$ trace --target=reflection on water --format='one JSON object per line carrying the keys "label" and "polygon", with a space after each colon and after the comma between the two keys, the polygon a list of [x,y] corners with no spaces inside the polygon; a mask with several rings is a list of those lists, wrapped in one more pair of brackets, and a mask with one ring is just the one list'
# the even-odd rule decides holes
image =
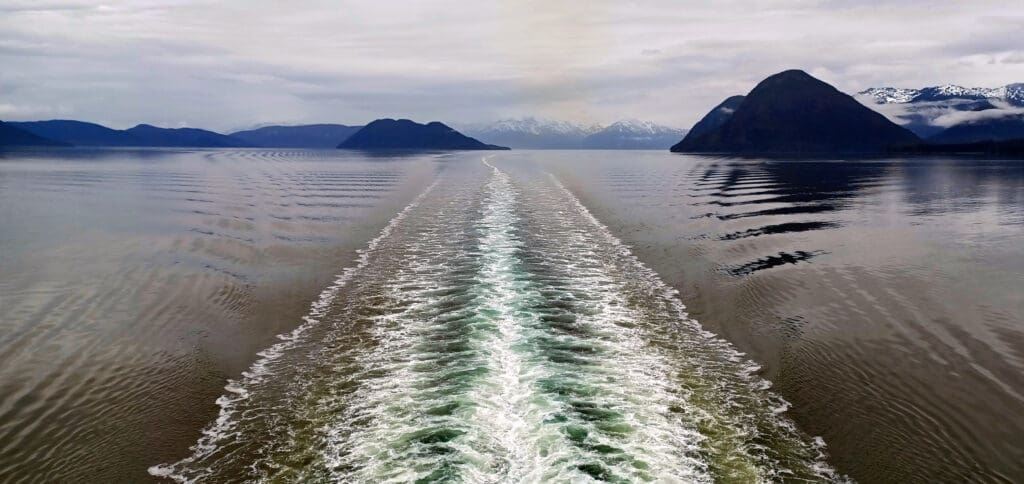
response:
{"label": "reflection on water", "polygon": [[864,482],[1021,481],[1024,475],[1024,264],[1024,163],[1017,161],[935,159],[795,162],[608,152],[579,154],[559,153],[543,162],[568,184],[593,211],[682,293],[692,315],[708,328],[726,337],[763,364],[776,389],[794,404],[790,412],[805,431],[825,438],[838,469]]}
{"label": "reflection on water", "polygon": [[146,466],[184,455],[199,429],[216,414],[213,402],[221,392],[224,379],[247,367],[257,352],[273,343],[274,336],[297,325],[318,293],[382,225],[432,179],[438,156],[368,157],[329,151],[207,150],[58,150],[0,152],[0,480],[31,478],[43,482],[141,482],[149,479]]}
{"label": "reflection on water", "polygon": [[[699,481],[833,477],[811,435],[824,436],[831,465],[863,482],[1023,481],[1024,466],[1024,163],[1003,161],[938,159],[789,162],[630,152],[519,152],[495,154],[489,167],[476,155],[369,155],[322,151],[216,150],[0,152],[0,476],[14,480],[140,482],[155,476],[299,479],[437,477],[491,481],[514,477],[641,479],[658,474]],[[771,394],[742,357],[687,318],[663,280],[678,289],[692,317],[748,354],[792,407]],[[364,249],[344,288],[330,285],[341,267],[353,267],[357,249]],[[276,341],[305,320],[305,336]]]}

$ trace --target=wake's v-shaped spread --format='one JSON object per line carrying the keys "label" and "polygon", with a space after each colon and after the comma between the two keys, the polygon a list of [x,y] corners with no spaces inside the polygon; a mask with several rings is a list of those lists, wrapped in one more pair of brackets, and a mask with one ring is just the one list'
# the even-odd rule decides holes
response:
{"label": "wake's v-shaped spread", "polygon": [[220,398],[221,412],[185,460],[152,468],[151,473],[183,480],[286,479],[304,481],[412,481],[521,482],[581,480],[703,482],[836,478],[824,461],[821,442],[800,433],[782,413],[786,406],[754,372],[758,368],[687,316],[678,296],[624,246],[554,177],[535,168],[502,167],[498,157],[475,167],[441,171],[436,182],[400,213],[362,253],[358,265],[344,272],[314,305],[304,325],[262,354],[260,360]]}

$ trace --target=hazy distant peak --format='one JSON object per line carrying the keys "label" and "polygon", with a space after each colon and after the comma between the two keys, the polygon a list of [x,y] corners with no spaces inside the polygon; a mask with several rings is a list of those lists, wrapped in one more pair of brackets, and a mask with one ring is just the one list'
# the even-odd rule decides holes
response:
{"label": "hazy distant peak", "polygon": [[649,121],[645,121],[637,119],[624,119],[613,123],[604,129],[606,130],[627,131],[635,133],[655,134],[668,132],[683,133],[682,129],[662,125]]}
{"label": "hazy distant peak", "polygon": [[509,132],[528,133],[537,135],[548,133],[573,134],[586,135],[602,129],[599,125],[585,125],[568,121],[543,118],[530,116],[521,118],[507,118],[488,123],[478,123],[467,127],[468,130],[477,131]]}
{"label": "hazy distant peak", "polygon": [[490,123],[480,123],[468,126],[463,131],[484,141],[510,146],[514,148],[545,149],[663,149],[670,146],[685,134],[685,130],[636,119],[626,119],[614,122],[606,126],[598,124],[586,124],[570,121],[549,119],[530,116],[529,117],[501,119]]}

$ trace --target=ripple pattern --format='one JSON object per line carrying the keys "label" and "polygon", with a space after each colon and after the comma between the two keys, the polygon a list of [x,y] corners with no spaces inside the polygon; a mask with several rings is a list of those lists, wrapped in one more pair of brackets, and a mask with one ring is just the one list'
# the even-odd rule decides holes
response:
{"label": "ripple pattern", "polygon": [[403,211],[364,253],[360,263],[316,307],[301,335],[272,351],[222,398],[222,414],[185,461],[152,467],[151,473],[183,481],[284,480],[344,482],[575,482],[598,481],[733,482],[839,479],[825,463],[821,443],[802,434],[783,414],[787,404],[767,390],[767,383],[754,375],[757,367],[687,316],[677,294],[641,263],[555,179],[541,173],[511,175],[487,160],[480,167],[461,167]]}

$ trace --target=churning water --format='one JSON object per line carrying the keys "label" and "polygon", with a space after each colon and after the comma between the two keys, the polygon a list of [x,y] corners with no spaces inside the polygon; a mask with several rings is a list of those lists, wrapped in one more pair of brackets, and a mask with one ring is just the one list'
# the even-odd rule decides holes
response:
{"label": "churning water", "polygon": [[787,404],[769,392],[767,382],[753,375],[757,367],[688,317],[675,292],[641,263],[554,178],[540,171],[512,176],[485,160],[449,170],[398,215],[361,255],[360,263],[320,296],[304,326],[264,355],[220,400],[221,413],[186,459],[150,468],[153,474],[182,480],[413,481],[521,482],[590,480],[711,482],[833,478],[819,443],[799,432],[783,413]]}

